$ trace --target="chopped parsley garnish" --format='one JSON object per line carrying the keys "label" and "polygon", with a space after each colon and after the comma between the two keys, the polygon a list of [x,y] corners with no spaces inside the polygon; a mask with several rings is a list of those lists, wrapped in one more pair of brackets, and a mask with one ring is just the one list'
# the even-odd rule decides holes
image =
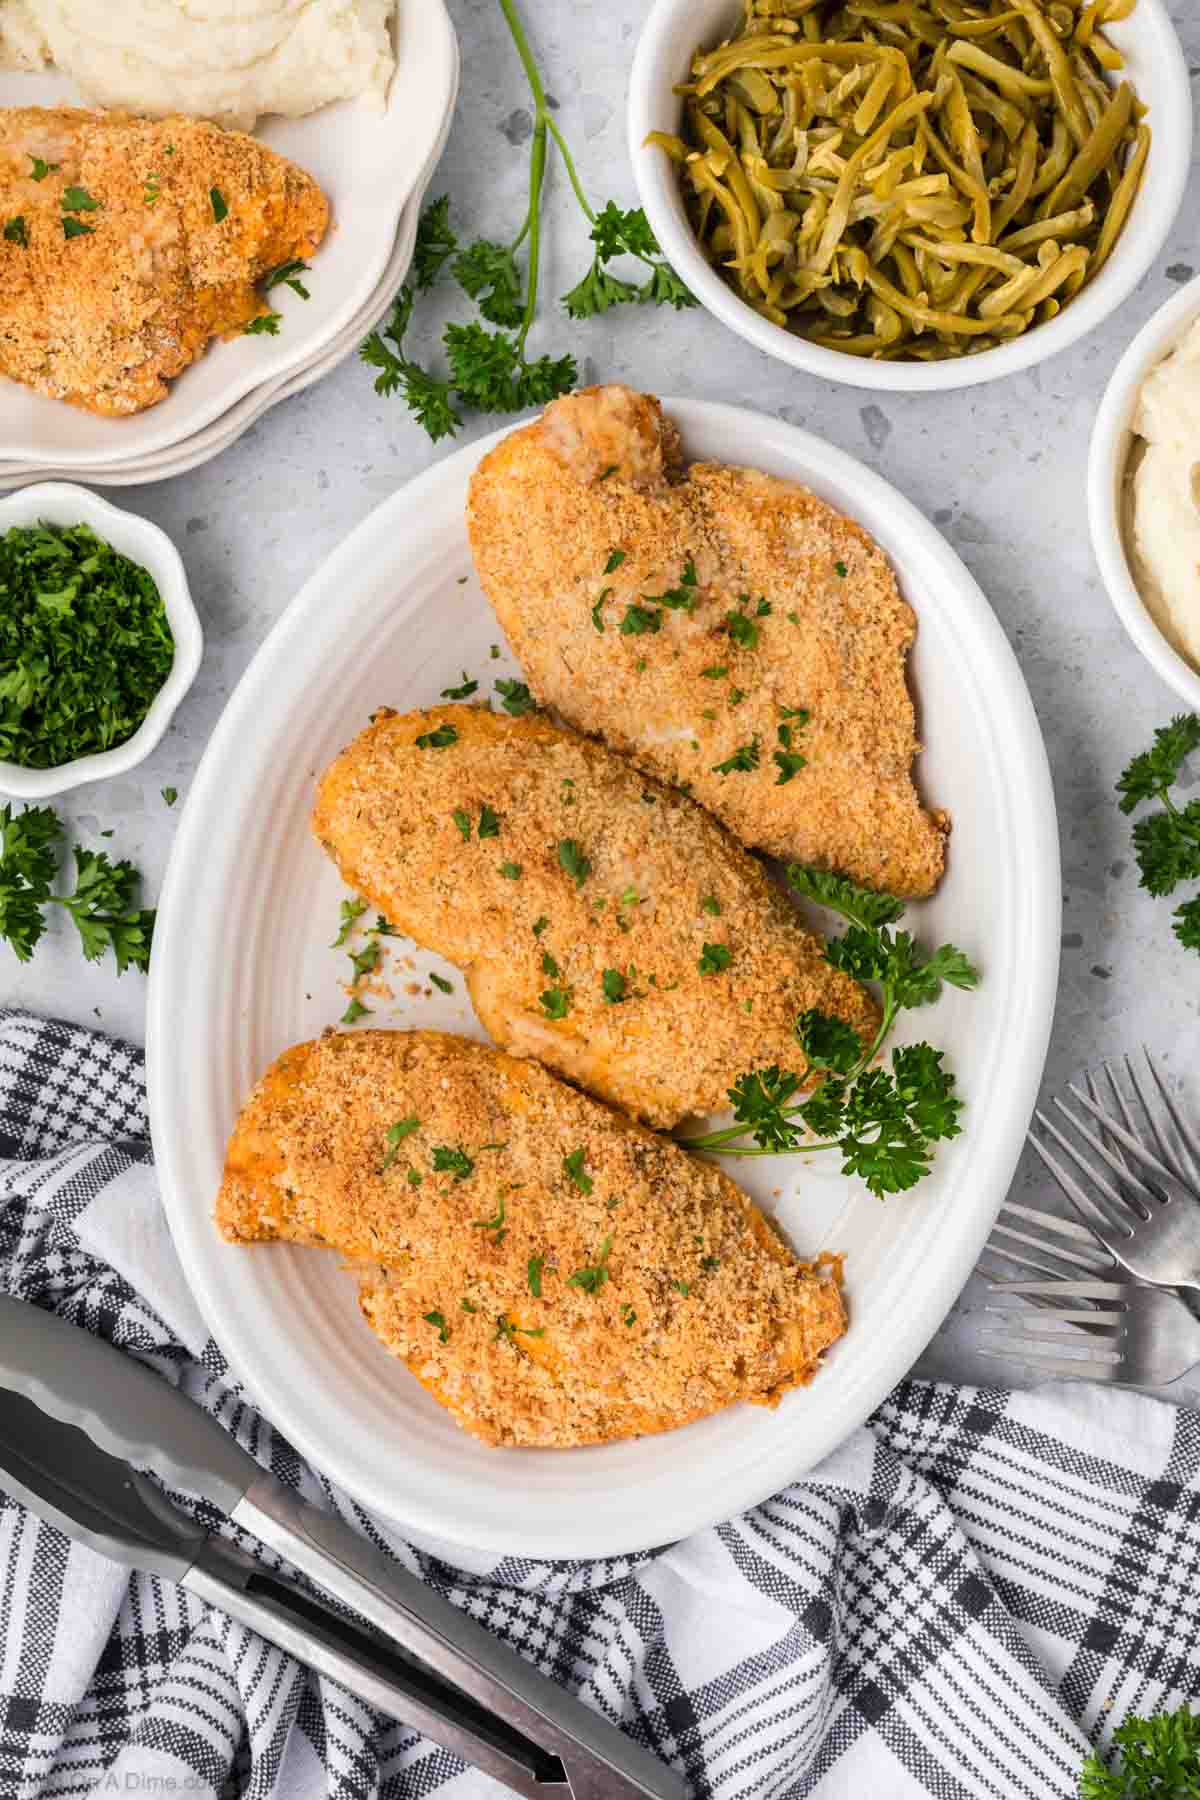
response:
{"label": "chopped parsley garnish", "polygon": [[414,1166],[410,1165],[407,1170],[407,1180],[409,1185],[413,1187],[420,1187],[423,1183],[423,1176]]}
{"label": "chopped parsley garnish", "polygon": [[730,689],[728,700],[730,707],[735,707],[740,704],[745,697],[745,691],[735,687]]}
{"label": "chopped parsley garnish", "polygon": [[575,840],[569,839],[559,841],[557,848],[558,860],[561,868],[574,879],[577,888],[581,887],[591,871],[592,864]]}
{"label": "chopped parsley garnish", "polygon": [[705,942],[697,966],[701,974],[710,975],[722,972],[730,966],[732,959],[732,953],[726,944]]}
{"label": "chopped parsley garnish", "polygon": [[472,1227],[494,1232],[499,1232],[505,1223],[506,1211],[504,1198],[502,1193],[497,1196],[497,1209],[494,1215],[489,1219],[478,1219],[470,1221]]}
{"label": "chopped parsley garnish", "polygon": [[570,990],[559,987],[543,991],[539,997],[540,1003],[546,1016],[551,1019],[560,1020],[565,1018],[570,1008]]}
{"label": "chopped parsley garnish", "polygon": [[502,679],[497,680],[494,685],[497,692],[501,695],[503,709],[512,716],[519,717],[537,709],[537,705],[526,683],[512,679]]}
{"label": "chopped parsley garnish", "polygon": [[466,700],[478,690],[479,685],[478,681],[470,677],[467,672],[463,670],[461,684],[441,690],[441,697],[453,700]]}
{"label": "chopped parsley garnish", "polygon": [[637,1317],[637,1313],[631,1305],[626,1304],[622,1309],[621,1316],[623,1324],[627,1327],[631,1327],[636,1321]]}
{"label": "chopped parsley garnish", "polygon": [[611,595],[613,589],[605,587],[600,593],[591,610],[591,617],[594,629],[600,634],[604,634],[605,628],[602,611],[605,602]]}
{"label": "chopped parsley garnish", "polygon": [[64,237],[69,240],[85,235],[90,235],[94,234],[94,228],[84,224],[76,218],[68,216],[62,220]]}
{"label": "chopped parsley garnish", "polygon": [[248,321],[243,328],[243,335],[269,335],[274,336],[279,334],[282,315],[274,311],[269,310],[256,316]]}
{"label": "chopped parsley garnish", "polygon": [[672,1280],[670,1284],[674,1290],[684,1297],[688,1297],[690,1293],[690,1288],[688,1282],[681,1280]]}
{"label": "chopped parsley garnish", "polygon": [[836,574],[841,578],[845,578],[848,573],[847,566],[844,561],[839,560],[835,562],[834,566]]}
{"label": "chopped parsley garnish", "polygon": [[707,1272],[712,1272],[720,1267],[720,1258],[709,1255],[702,1258],[700,1264],[701,1268]]}
{"label": "chopped parsley garnish", "polygon": [[513,1325],[503,1313],[497,1317],[497,1326],[494,1341],[506,1340],[518,1348],[515,1341],[517,1334],[529,1337],[540,1338],[545,1335],[545,1327],[527,1328]]}
{"label": "chopped parsley garnish", "polygon": [[777,736],[782,749],[775,752],[773,759],[780,771],[775,785],[782,785],[790,781],[798,771],[807,765],[807,757],[791,748],[794,730],[802,728],[810,716],[807,710],[802,708],[781,708],[784,718],[796,723],[781,723],[777,729]]}
{"label": "chopped parsley garnish", "polygon": [[380,1167],[380,1173],[385,1172],[397,1158],[400,1144],[409,1136],[420,1128],[421,1121],[416,1116],[410,1116],[393,1124],[385,1134],[386,1153]]}
{"label": "chopped parsley garnish", "polygon": [[636,603],[632,603],[627,606],[625,614],[620,623],[619,630],[621,635],[643,635],[649,633],[656,633],[661,629],[662,617],[661,610],[644,607]]}
{"label": "chopped parsley garnish", "polygon": [[549,918],[545,915],[540,915],[531,928],[533,933],[536,937],[540,937],[549,925]]}
{"label": "chopped parsley garnish", "polygon": [[615,547],[609,554],[603,573],[608,574],[615,572],[626,559],[626,551]]}
{"label": "chopped parsley garnish", "polygon": [[472,827],[469,814],[463,808],[454,808],[451,815],[453,821],[465,841],[469,841]]}
{"label": "chopped parsley garnish", "polygon": [[470,1314],[476,1314],[478,1309],[468,1298],[463,1297],[460,1302],[460,1309],[464,1312]]}
{"label": "chopped parsley garnish", "polygon": [[434,971],[429,971],[430,982],[443,993],[448,994],[454,992],[453,983]]}
{"label": "chopped parsley garnish", "polygon": [[210,201],[214,222],[222,223],[228,215],[229,209],[221,190],[213,186],[210,190]]}
{"label": "chopped parsley garnish", "polygon": [[175,647],[162,596],[149,570],[114,549],[85,525],[36,524],[0,531],[0,759],[28,768],[47,769],[124,744],[139,728],[171,669]]}
{"label": "chopped parsley garnish", "polygon": [[617,471],[619,464],[610,464],[603,469],[597,477],[597,481],[604,481],[611,477]]}
{"label": "chopped parsley garnish", "polygon": [[527,1276],[529,1288],[534,1297],[542,1298],[542,1274],[545,1258],[542,1254],[529,1258],[527,1265]]}
{"label": "chopped parsley garnish", "polygon": [[444,1316],[440,1311],[434,1310],[422,1315],[423,1320],[438,1331],[440,1342],[444,1344],[448,1342],[450,1337],[450,1332]]}
{"label": "chopped parsley garnish", "polygon": [[5,241],[12,242],[23,248],[28,248],[29,242],[26,221],[23,215],[16,215],[6,222],[3,229],[3,237]]}
{"label": "chopped parsley garnish", "polygon": [[173,786],[165,786],[160,791],[165,804],[169,807],[173,807],[178,798],[178,790]]}
{"label": "chopped parsley garnish", "polygon": [[581,1146],[563,1158],[563,1172],[577,1189],[587,1196],[593,1191],[594,1183],[584,1170],[585,1151]]}
{"label": "chopped parsley garnish", "polygon": [[594,1264],[576,1269],[568,1279],[567,1285],[576,1286],[594,1297],[609,1279],[608,1259],[613,1241],[610,1233],[602,1241]]}
{"label": "chopped parsley garnish", "polygon": [[488,804],[484,803],[481,808],[478,826],[478,837],[482,840],[499,836],[500,828],[500,817]]}
{"label": "chopped parsley garnish", "polygon": [[769,616],[773,610],[771,604],[764,598],[760,597],[755,610],[755,616],[759,618]]}
{"label": "chopped parsley garnish", "polygon": [[499,874],[505,879],[514,881],[520,879],[522,874],[522,864],[510,861],[505,861],[498,865]]}
{"label": "chopped parsley garnish", "polygon": [[32,166],[30,174],[32,180],[39,182],[43,181],[49,173],[58,172],[62,166],[58,163],[50,163],[37,156],[27,153]]}
{"label": "chopped parsley garnish", "polygon": [[612,1005],[625,1001],[628,997],[626,977],[614,968],[605,968],[602,974],[602,989],[605,1000]]}
{"label": "chopped parsley garnish", "polygon": [[710,679],[720,679],[726,677],[729,671],[727,665],[713,665],[701,671],[702,677]]}
{"label": "chopped parsley garnish", "polygon": [[473,1160],[462,1147],[438,1146],[433,1148],[431,1159],[434,1173],[451,1173],[457,1181],[464,1181],[473,1173],[475,1165]]}
{"label": "chopped parsley garnish", "polygon": [[308,265],[302,260],[294,259],[283,263],[270,270],[257,285],[265,292],[269,292],[273,287],[282,283],[304,300],[310,299],[310,293],[299,277],[308,272]]}
{"label": "chopped parsley garnish", "polygon": [[359,899],[343,899],[340,906],[340,924],[338,932],[330,947],[335,948],[341,947],[347,940],[361,915],[367,910],[367,901]]}
{"label": "chopped parsley garnish", "polygon": [[700,902],[700,909],[710,915],[718,917],[721,913],[721,906],[715,895],[705,895]]}
{"label": "chopped parsley garnish", "polygon": [[359,980],[375,971],[379,965],[382,952],[378,940],[373,940],[360,951],[348,955],[355,972],[355,979]]}
{"label": "chopped parsley garnish", "polygon": [[760,629],[753,620],[741,612],[731,611],[726,614],[723,622],[732,641],[741,648],[752,649],[757,645],[760,635]]}
{"label": "chopped parsley garnish", "polygon": [[372,1009],[364,1005],[355,994],[351,999],[347,1008],[339,1022],[347,1025],[353,1024],[363,1017],[371,1013]]}
{"label": "chopped parsley garnish", "polygon": [[89,212],[99,210],[100,203],[84,188],[76,186],[69,186],[64,189],[60,203],[62,211],[73,213],[83,211]]}
{"label": "chopped parsley garnish", "polygon": [[735,772],[749,772],[758,768],[760,759],[759,740],[757,734],[750,742],[739,746],[731,756],[724,761],[713,766],[713,771],[725,775]]}
{"label": "chopped parsley garnish", "polygon": [[561,974],[559,965],[549,951],[544,951],[542,956],[541,963],[542,972],[552,980],[558,979]]}
{"label": "chopped parsley garnish", "polygon": [[449,747],[458,741],[458,733],[454,724],[444,723],[429,732],[418,735],[415,741],[417,748],[425,750]]}

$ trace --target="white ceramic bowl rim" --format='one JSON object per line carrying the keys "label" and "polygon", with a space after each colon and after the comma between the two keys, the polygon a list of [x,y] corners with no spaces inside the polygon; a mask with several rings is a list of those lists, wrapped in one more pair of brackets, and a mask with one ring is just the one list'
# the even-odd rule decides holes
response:
{"label": "white ceramic bowl rim", "polygon": [[204,640],[182,560],[172,540],[160,527],[72,483],[54,482],[27,487],[0,500],[0,534],[12,527],[45,522],[61,525],[87,524],[116,550],[145,567],[157,583],[173,634],[175,650],[171,668],[138,729],[120,745],[49,769],[30,769],[0,760],[0,792],[27,801],[44,799],[93,781],[123,773],[142,761],[156,747],[200,666]]}
{"label": "white ceramic bowl rim", "polygon": [[1200,280],[1197,276],[1161,307],[1130,343],[1108,382],[1091,433],[1088,468],[1088,511],[1093,550],[1112,603],[1130,638],[1158,675],[1192,707],[1200,712],[1200,674],[1184,659],[1164,635],[1143,602],[1130,571],[1123,525],[1124,479],[1133,443],[1132,421],[1140,388],[1152,369],[1173,350],[1190,325],[1200,318]]}
{"label": "white ceramic bowl rim", "polygon": [[1162,0],[1139,0],[1130,18],[1106,29],[1127,57],[1137,87],[1146,68],[1153,67],[1156,81],[1150,101],[1151,150],[1136,204],[1107,266],[1057,317],[996,348],[937,363],[879,361],[821,348],[761,317],[735,294],[700,251],[683,207],[673,167],[662,153],[644,143],[650,130],[677,130],[679,104],[671,84],[684,78],[693,48],[727,30],[738,9],[732,0],[655,0],[639,38],[630,79],[627,109],[629,150],[642,205],[664,252],[704,306],[731,329],[764,352],[809,373],[849,385],[879,390],[936,392],[970,386],[1018,372],[1049,357],[1079,339],[1122,304],[1155,261],[1181,206],[1189,173],[1193,124],[1189,73],[1180,43]]}

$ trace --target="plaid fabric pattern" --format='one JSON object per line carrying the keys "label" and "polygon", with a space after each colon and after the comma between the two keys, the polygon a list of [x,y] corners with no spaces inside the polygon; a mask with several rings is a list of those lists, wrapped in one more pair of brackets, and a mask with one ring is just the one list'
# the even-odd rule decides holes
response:
{"label": "plaid fabric pattern", "polygon": [[[245,1404],[193,1307],[162,1219],[148,1146],[140,1054],[93,1032],[0,1011],[0,1286],[122,1346],[212,1411],[265,1466],[354,1523],[554,1677],[686,1773],[696,1800],[909,1800],[1072,1800],[1082,1758],[1129,1709],[1145,1713],[1200,1696],[1200,1417],[1135,1396],[1075,1386],[1018,1394],[904,1383],[831,1460],[752,1513],[655,1554],[594,1564],[484,1559],[452,1566],[444,1547],[406,1543],[301,1463],[287,1442]],[[6,1800],[55,1800],[110,1793],[199,1795],[219,1800],[485,1800],[500,1788],[179,1591],[104,1561],[5,1500],[0,1512],[0,1792]]]}

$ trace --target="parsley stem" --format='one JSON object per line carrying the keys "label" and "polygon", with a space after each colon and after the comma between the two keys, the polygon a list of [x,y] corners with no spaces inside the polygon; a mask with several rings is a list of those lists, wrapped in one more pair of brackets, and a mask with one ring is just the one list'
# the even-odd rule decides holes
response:
{"label": "parsley stem", "polygon": [[528,279],[524,313],[517,335],[517,349],[523,359],[526,341],[535,316],[539,273],[541,191],[545,174],[547,134],[545,118],[540,113],[534,131],[530,162]]}
{"label": "parsley stem", "polygon": [[[744,1157],[755,1157],[803,1154],[840,1148],[837,1140],[789,1144],[786,1149],[777,1147],[753,1148],[732,1145],[719,1151],[721,1155]],[[696,1140],[680,1140],[684,1147],[692,1150],[715,1148],[705,1142]],[[738,1129],[744,1131],[744,1127]]]}
{"label": "parsley stem", "polygon": [[572,189],[581,208],[590,222],[595,225],[596,215],[585,195],[572,157],[564,137],[550,114],[546,113],[546,124],[561,154]]}

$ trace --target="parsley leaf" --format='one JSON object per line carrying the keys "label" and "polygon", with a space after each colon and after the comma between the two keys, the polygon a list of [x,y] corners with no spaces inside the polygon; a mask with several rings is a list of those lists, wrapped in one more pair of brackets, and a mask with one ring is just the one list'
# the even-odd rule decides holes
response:
{"label": "parsley leaf", "polygon": [[760,627],[742,612],[730,611],[725,616],[723,622],[731,641],[741,648],[752,649],[757,646],[760,635]]}
{"label": "parsley leaf", "polygon": [[605,1000],[611,1004],[621,1003],[628,998],[626,977],[614,968],[605,968],[602,973],[602,990]]}
{"label": "parsley leaf", "polygon": [[63,191],[60,203],[62,211],[74,213],[85,211],[89,212],[99,210],[101,204],[85,189],[78,186],[67,186]]}
{"label": "parsley leaf", "polygon": [[542,992],[539,997],[540,1003],[546,1016],[551,1019],[560,1020],[566,1017],[570,1007],[570,989],[554,988]]}
{"label": "parsley leaf", "polygon": [[372,1009],[363,1004],[356,995],[354,995],[339,1022],[348,1025],[354,1024],[361,1018],[371,1014]]}
{"label": "parsley leaf", "polygon": [[431,287],[437,279],[445,262],[457,250],[457,239],[449,224],[449,196],[443,195],[425,206],[420,216],[414,247],[412,267],[413,285],[419,292]]}
{"label": "parsley leaf", "polygon": [[712,771],[726,775],[735,772],[749,772],[758,768],[760,759],[759,742],[757,734],[750,742],[742,745],[725,761],[712,766]]}
{"label": "parsley leaf", "polygon": [[424,1321],[438,1330],[440,1343],[446,1344],[449,1340],[450,1332],[444,1316],[440,1311],[433,1310],[422,1315]]}
{"label": "parsley leaf", "polygon": [[26,221],[24,215],[17,215],[6,221],[3,230],[3,240],[17,244],[20,248],[28,248],[29,242]]}
{"label": "parsley leaf", "polygon": [[[1172,798],[1172,789],[1189,755],[1200,747],[1200,715],[1176,715],[1167,726],[1157,729],[1151,749],[1132,759],[1117,783],[1121,810],[1128,815],[1147,800],[1161,801],[1161,809],[1140,817],[1133,826],[1132,840],[1142,885],[1155,898],[1173,893],[1181,881],[1200,880],[1200,799],[1181,804]],[[1184,948],[1200,949],[1200,894],[1178,905],[1173,914],[1173,931]]]}
{"label": "parsley leaf", "polygon": [[258,283],[259,288],[266,294],[275,286],[281,284],[285,285],[303,299],[308,301],[311,297],[310,291],[298,277],[309,272],[308,263],[298,259],[292,259],[277,266],[268,272]]}
{"label": "parsley leaf", "polygon": [[38,182],[43,181],[50,172],[59,172],[61,165],[57,163],[50,163],[37,156],[28,153],[31,164],[30,178]]}
{"label": "parsley leaf", "polygon": [[574,879],[577,889],[582,886],[592,869],[592,864],[574,839],[566,839],[559,842],[557,847],[558,861],[561,868]]}
{"label": "parsley leaf", "polygon": [[453,1174],[456,1181],[466,1180],[473,1172],[475,1165],[473,1160],[462,1147],[438,1146],[433,1148],[431,1157],[433,1170],[437,1173],[447,1172]]}
{"label": "parsley leaf", "polygon": [[585,1173],[585,1150],[580,1147],[563,1157],[563,1172],[574,1186],[585,1195],[591,1195],[595,1182]]}
{"label": "parsley leaf", "polygon": [[545,1261],[544,1254],[529,1258],[527,1265],[527,1277],[529,1289],[532,1295],[538,1298],[542,1298],[542,1274]]}
{"label": "parsley leaf", "polygon": [[282,316],[278,312],[268,311],[253,318],[246,323],[243,329],[243,335],[278,335]]}
{"label": "parsley leaf", "polygon": [[472,1227],[490,1231],[498,1231],[505,1225],[506,1209],[503,1193],[497,1195],[497,1209],[494,1215],[488,1219],[480,1219],[469,1221]]}
{"label": "parsley leaf", "polygon": [[610,553],[603,571],[606,574],[614,573],[626,559],[627,552],[619,548],[614,548]]}
{"label": "parsley leaf", "polygon": [[453,700],[466,700],[478,690],[479,685],[478,681],[470,677],[467,672],[463,670],[461,684],[441,690],[441,697]]}
{"label": "parsley leaf", "polygon": [[1113,1745],[1120,1758],[1119,1765],[1108,1766],[1099,1750],[1088,1757],[1080,1773],[1079,1800],[1189,1800],[1200,1792],[1200,1718],[1186,1704],[1176,1711],[1147,1718],[1130,1715],[1113,1731]]}
{"label": "parsley leaf", "polygon": [[602,1241],[594,1264],[576,1269],[568,1279],[567,1285],[577,1287],[594,1297],[602,1288],[609,1278],[608,1259],[612,1244],[612,1235],[608,1234]]}
{"label": "parsley leaf", "polygon": [[522,873],[522,865],[512,861],[505,861],[498,865],[498,871],[502,878],[509,880],[520,880]]}
{"label": "parsley leaf", "polygon": [[476,300],[481,316],[493,324],[513,328],[521,326],[525,301],[523,282],[511,249],[486,239],[479,239],[467,246],[454,261],[452,273],[469,297]]}
{"label": "parsley leaf", "polygon": [[451,746],[458,741],[458,733],[454,724],[444,723],[429,732],[418,735],[415,741],[416,747],[420,749],[439,749]]}
{"label": "parsley leaf", "polygon": [[482,840],[499,836],[500,830],[500,816],[485,802],[481,807],[478,828],[478,838]]}
{"label": "parsley leaf", "polygon": [[537,704],[526,683],[513,679],[498,679],[494,684],[496,691],[500,694],[503,708],[510,716],[519,717],[536,710]]}
{"label": "parsley leaf", "polygon": [[660,609],[642,607],[639,603],[629,603],[619,626],[620,635],[642,635],[660,631],[662,620],[662,613]]}
{"label": "parsley leaf", "polygon": [[228,215],[229,209],[221,190],[213,186],[210,190],[210,201],[213,218],[215,222],[220,223],[224,221]]}
{"label": "parsley leaf", "polygon": [[863,1046],[857,1032],[843,1020],[811,1008],[800,1014],[796,1022],[795,1034],[811,1067],[831,1070],[841,1075],[849,1075],[862,1058]]}
{"label": "parsley leaf", "polygon": [[19,961],[27,962],[46,928],[43,906],[50,898],[52,885],[56,877],[62,826],[52,807],[26,808],[21,815],[14,815],[11,803],[0,809],[0,936],[8,941]]}
{"label": "parsley leaf", "polygon": [[901,899],[860,887],[846,878],[825,871],[792,864],[787,869],[787,881],[795,891],[819,904],[837,912],[850,921],[871,929],[893,923],[901,917],[906,903]]}
{"label": "parsley leaf", "polygon": [[1200,715],[1175,715],[1168,725],[1155,731],[1152,748],[1133,758],[1117,781],[1121,812],[1129,815],[1141,802],[1151,799],[1165,800],[1169,789],[1181,771],[1188,756],[1200,747]]}
{"label": "parsley leaf", "polygon": [[330,947],[339,948],[346,942],[357,921],[367,909],[367,901],[360,899],[343,899],[340,905],[340,922],[338,932]]}
{"label": "parsley leaf", "polygon": [[380,1167],[379,1173],[385,1172],[397,1158],[400,1145],[404,1139],[420,1128],[421,1121],[416,1116],[411,1116],[394,1123],[385,1134],[386,1153]]}
{"label": "parsley leaf", "polygon": [[732,961],[732,953],[727,945],[705,942],[697,964],[699,972],[705,975],[720,973],[729,967]]}
{"label": "parsley leaf", "polygon": [[453,983],[434,971],[429,971],[429,978],[431,983],[439,989],[442,993],[448,994],[454,992]]}

